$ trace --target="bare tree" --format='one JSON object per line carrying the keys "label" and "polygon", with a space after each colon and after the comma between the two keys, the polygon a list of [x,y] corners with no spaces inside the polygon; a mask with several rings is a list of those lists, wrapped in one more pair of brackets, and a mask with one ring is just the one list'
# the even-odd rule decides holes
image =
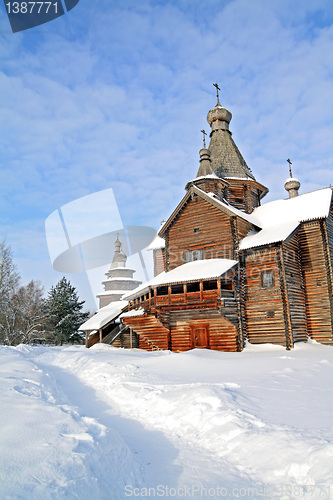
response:
{"label": "bare tree", "polygon": [[12,258],[12,252],[10,246],[7,245],[4,239],[0,243],[0,312],[5,308],[8,302],[17,288],[20,280],[20,277],[18,273],[15,265]]}
{"label": "bare tree", "polygon": [[11,248],[7,244],[4,238],[0,243],[0,343],[9,344],[11,336],[9,333],[15,326],[16,321],[11,312],[12,300],[19,284],[20,278],[15,265],[13,262]]}

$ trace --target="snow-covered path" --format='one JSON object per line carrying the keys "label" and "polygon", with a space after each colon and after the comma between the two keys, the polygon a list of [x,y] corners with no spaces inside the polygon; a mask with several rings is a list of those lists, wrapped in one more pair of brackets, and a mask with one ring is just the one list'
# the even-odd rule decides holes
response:
{"label": "snow-covered path", "polygon": [[332,425],[333,403],[333,349],[312,343],[298,345],[290,352],[275,346],[248,347],[243,353],[223,353],[204,350],[196,350],[181,354],[117,350],[109,346],[52,348],[24,346],[0,348],[1,407],[0,450],[0,498],[8,500],[25,499],[115,499],[144,497],[203,498],[333,498],[333,430]]}

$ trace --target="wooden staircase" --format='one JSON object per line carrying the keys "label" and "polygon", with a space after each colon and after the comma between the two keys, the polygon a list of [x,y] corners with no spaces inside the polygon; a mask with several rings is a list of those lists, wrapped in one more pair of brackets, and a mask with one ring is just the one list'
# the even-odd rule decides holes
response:
{"label": "wooden staircase", "polygon": [[165,350],[169,349],[169,329],[163,326],[159,320],[154,315],[149,315],[147,316],[143,316],[124,318],[123,322],[137,333],[139,337],[139,348],[147,350]]}

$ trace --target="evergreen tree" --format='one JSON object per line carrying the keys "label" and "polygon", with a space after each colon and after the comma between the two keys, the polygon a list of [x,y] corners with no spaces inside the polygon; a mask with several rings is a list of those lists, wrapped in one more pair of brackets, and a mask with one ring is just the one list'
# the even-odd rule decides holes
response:
{"label": "evergreen tree", "polygon": [[51,287],[46,303],[47,308],[50,320],[50,333],[54,335],[54,342],[61,345],[65,342],[69,342],[72,335],[76,333],[78,328],[89,316],[89,312],[82,312],[83,305],[86,301],[80,301],[76,290],[64,276],[55,287]]}

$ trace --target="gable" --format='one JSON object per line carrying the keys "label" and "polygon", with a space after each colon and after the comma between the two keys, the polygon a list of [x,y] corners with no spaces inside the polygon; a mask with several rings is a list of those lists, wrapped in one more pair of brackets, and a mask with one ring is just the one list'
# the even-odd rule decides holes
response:
{"label": "gable", "polygon": [[183,208],[186,205],[190,198],[192,199],[196,196],[203,199],[209,204],[216,208],[221,212],[230,217],[234,216],[241,220],[245,221],[258,228],[261,226],[257,219],[251,215],[245,213],[233,207],[226,202],[222,201],[218,198],[212,193],[207,193],[203,191],[194,185],[191,185],[183,198],[167,220],[163,225],[158,232],[158,235],[163,237],[169,227],[176,218]]}
{"label": "gable", "polygon": [[166,233],[166,247],[167,269],[170,270],[185,263],[187,258],[186,252],[200,251],[200,258],[208,259],[219,258],[232,259],[234,255],[235,246],[233,230],[231,226],[231,221],[229,216],[222,212],[200,197],[195,195],[189,198],[177,215],[171,223]]}

